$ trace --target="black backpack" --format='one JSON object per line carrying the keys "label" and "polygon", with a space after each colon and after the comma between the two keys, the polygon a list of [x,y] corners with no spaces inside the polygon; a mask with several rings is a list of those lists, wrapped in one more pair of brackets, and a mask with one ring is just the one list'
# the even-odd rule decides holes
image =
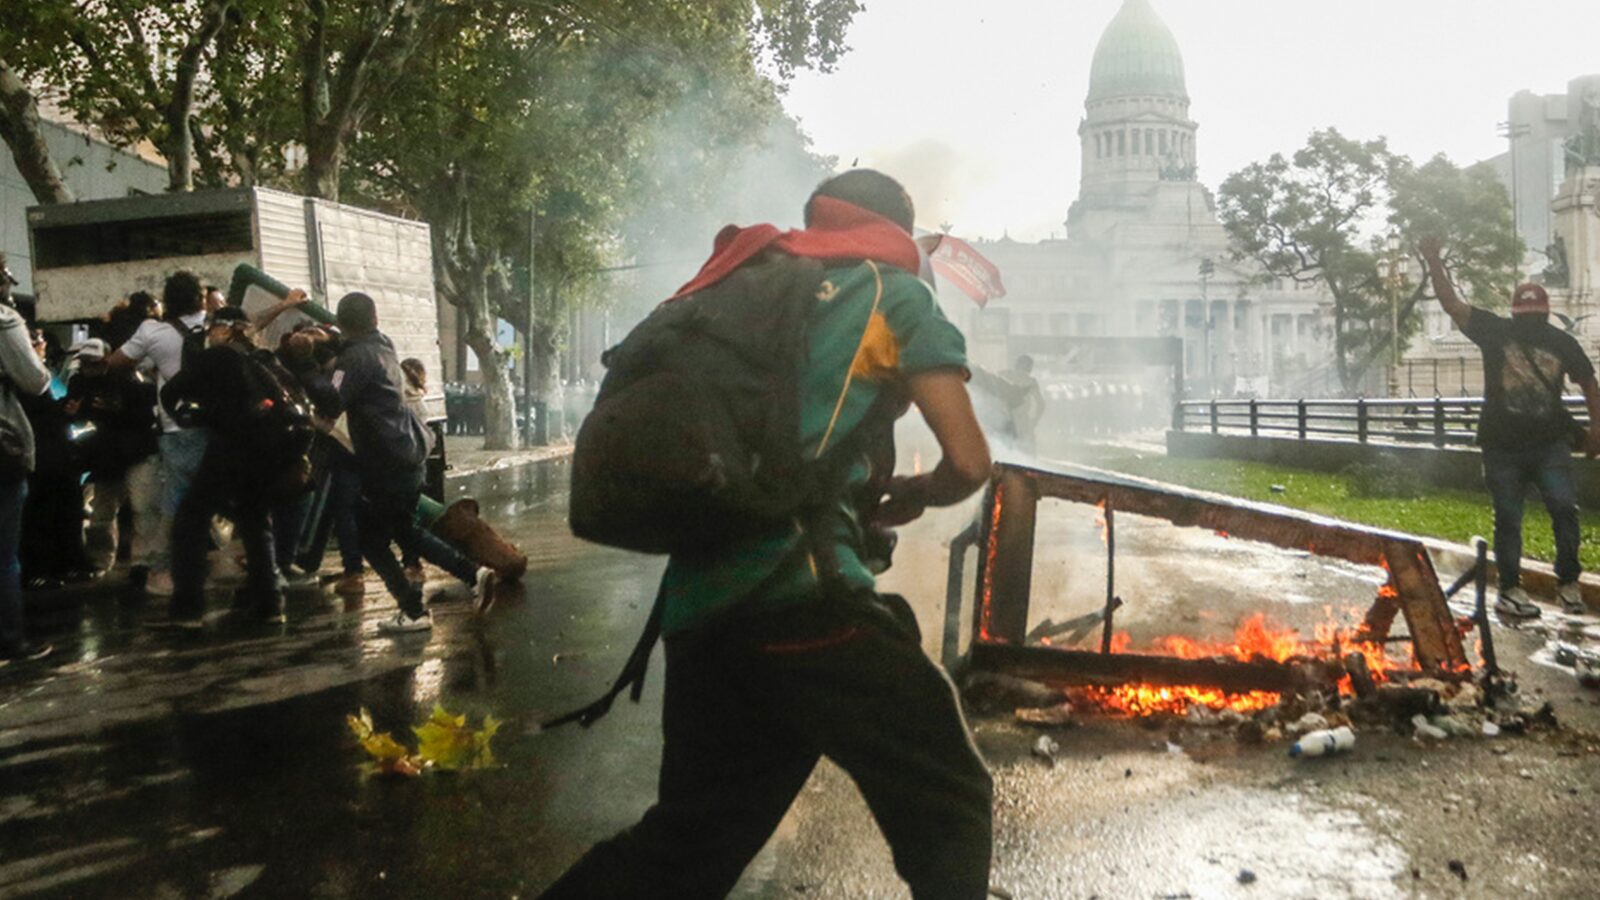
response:
{"label": "black backpack", "polygon": [[575,441],[569,521],[574,535],[594,542],[649,553],[699,553],[735,536],[787,521],[824,489],[836,451],[819,461],[802,460],[799,445],[800,378],[808,353],[807,330],[824,276],[821,262],[772,252],[755,259],[703,291],[659,307],[602,358],[609,371]]}
{"label": "black backpack", "polygon": [[316,431],[310,412],[310,405],[292,374],[282,367],[268,351],[253,350],[243,354],[241,370],[248,388],[247,404],[241,416],[232,421],[236,430],[233,436],[248,445],[271,494],[284,497],[292,496],[310,488],[312,469],[309,458]]}

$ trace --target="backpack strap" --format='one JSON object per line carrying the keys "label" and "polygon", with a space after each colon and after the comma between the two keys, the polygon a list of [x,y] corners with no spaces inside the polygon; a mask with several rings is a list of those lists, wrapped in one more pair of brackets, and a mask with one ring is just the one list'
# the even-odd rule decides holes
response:
{"label": "backpack strap", "polygon": [[606,715],[616,697],[625,689],[630,689],[630,699],[636,703],[640,701],[651,654],[660,637],[664,602],[664,592],[658,591],[645,627],[616,681],[602,697],[583,707],[541,722],[539,730],[548,730],[575,722],[587,728]]}

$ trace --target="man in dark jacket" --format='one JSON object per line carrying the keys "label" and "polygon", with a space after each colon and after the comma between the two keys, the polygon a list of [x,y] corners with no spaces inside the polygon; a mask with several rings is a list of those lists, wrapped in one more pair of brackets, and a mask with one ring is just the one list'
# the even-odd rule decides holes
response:
{"label": "man in dark jacket", "polygon": [[285,416],[295,411],[274,409],[280,404],[304,408],[304,397],[292,389],[292,376],[273,372],[272,355],[255,349],[244,312],[236,307],[225,307],[213,315],[207,336],[207,349],[169,381],[160,394],[163,405],[176,414],[189,405],[191,415],[210,428],[212,436],[193,481],[174,518],[172,535],[173,597],[169,624],[175,627],[199,628],[204,607],[209,525],[212,515],[227,512],[246,551],[248,583],[238,600],[267,624],[283,623],[285,616],[269,518],[270,507],[282,498],[301,454],[295,452],[295,430]]}
{"label": "man in dark jacket", "polygon": [[362,502],[359,525],[362,553],[400,606],[395,616],[380,623],[380,630],[393,633],[431,630],[431,616],[425,607],[421,588],[410,581],[390,548],[392,543],[433,562],[472,587],[479,610],[492,601],[495,577],[491,570],[479,567],[439,539],[417,526],[414,515],[424,481],[424,461],[430,449],[427,428],[404,403],[405,379],[392,343],[379,329],[375,302],[360,292],[345,295],[337,304],[337,322],[346,339],[333,378],[348,421],[361,483]]}

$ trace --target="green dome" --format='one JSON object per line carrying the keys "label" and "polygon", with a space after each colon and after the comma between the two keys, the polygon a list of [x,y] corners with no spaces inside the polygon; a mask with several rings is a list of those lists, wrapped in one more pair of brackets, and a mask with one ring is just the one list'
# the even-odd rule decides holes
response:
{"label": "green dome", "polygon": [[1120,95],[1164,95],[1187,99],[1182,57],[1172,33],[1146,0],[1125,0],[1124,4],[1105,30],[1096,48],[1091,69],[1088,101],[1092,102]]}

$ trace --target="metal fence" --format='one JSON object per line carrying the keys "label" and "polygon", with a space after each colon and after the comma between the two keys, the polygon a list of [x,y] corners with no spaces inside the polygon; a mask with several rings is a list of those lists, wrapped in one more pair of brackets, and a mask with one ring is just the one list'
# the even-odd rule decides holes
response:
{"label": "metal fence", "polygon": [[[1459,446],[1473,443],[1483,403],[1480,397],[1434,398],[1430,399],[1240,400],[1184,401],[1177,405],[1172,426],[1179,431],[1201,432],[1315,439],[1354,440],[1361,443],[1380,442],[1412,445]],[[1587,410],[1582,397],[1566,397],[1563,402],[1579,424],[1588,424]]]}

